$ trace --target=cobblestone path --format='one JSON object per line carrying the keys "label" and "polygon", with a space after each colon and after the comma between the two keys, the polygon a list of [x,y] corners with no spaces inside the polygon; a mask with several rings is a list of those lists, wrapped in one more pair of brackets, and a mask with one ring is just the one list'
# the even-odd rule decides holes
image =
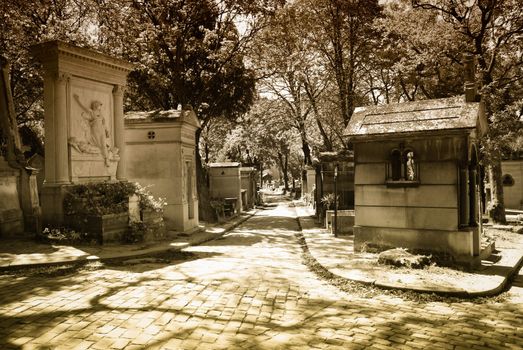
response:
{"label": "cobblestone path", "polygon": [[293,209],[283,204],[272,209],[259,211],[257,215],[221,239],[188,250],[195,254],[183,261],[108,266],[95,270],[82,270],[62,276],[0,276],[0,349],[279,349],[361,349],[365,348],[384,349],[523,349],[523,276],[520,272],[511,290],[502,297],[480,302],[451,299],[443,301],[417,301],[388,293],[367,298],[346,293],[320,280],[301,263],[301,250],[294,236],[298,227]]}

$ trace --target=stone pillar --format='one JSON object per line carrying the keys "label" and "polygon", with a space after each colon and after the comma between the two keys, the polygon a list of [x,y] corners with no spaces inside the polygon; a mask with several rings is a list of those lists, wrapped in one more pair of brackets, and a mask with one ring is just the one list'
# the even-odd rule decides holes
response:
{"label": "stone pillar", "polygon": [[69,171],[68,142],[68,137],[67,96],[68,85],[71,75],[59,72],[56,77],[54,84],[54,111],[55,153],[55,184],[66,184],[70,182]]}
{"label": "stone pillar", "polygon": [[126,181],[126,155],[125,151],[124,128],[123,101],[124,86],[120,85],[114,85],[113,92],[114,120],[114,139],[115,145],[119,150],[119,154],[120,158],[117,169],[116,176],[119,181]]}
{"label": "stone pillar", "polygon": [[469,194],[468,167],[465,166],[460,168],[459,190],[460,190],[459,210],[460,214],[459,219],[460,226],[468,226],[470,219],[469,209],[470,205]]}
{"label": "stone pillar", "polygon": [[476,195],[477,187],[476,183],[477,175],[476,166],[470,166],[469,171],[469,198],[470,202],[469,207],[469,226],[473,227],[477,225],[477,200]]}

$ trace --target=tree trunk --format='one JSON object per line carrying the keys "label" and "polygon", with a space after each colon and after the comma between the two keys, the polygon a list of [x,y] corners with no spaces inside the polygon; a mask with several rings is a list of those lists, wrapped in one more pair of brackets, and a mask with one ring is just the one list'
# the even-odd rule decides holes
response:
{"label": "tree trunk", "polygon": [[[282,179],[283,178],[285,182],[285,178],[284,165],[283,156],[281,152],[278,152],[278,167],[280,175],[280,179]],[[286,192],[285,186],[284,185],[284,195]]]}
{"label": "tree trunk", "polygon": [[504,203],[504,198],[502,180],[502,176],[501,161],[496,161],[491,165],[489,167],[489,180],[491,192],[491,200],[489,204],[488,211],[489,218],[493,221],[497,223],[506,224],[506,219]]}

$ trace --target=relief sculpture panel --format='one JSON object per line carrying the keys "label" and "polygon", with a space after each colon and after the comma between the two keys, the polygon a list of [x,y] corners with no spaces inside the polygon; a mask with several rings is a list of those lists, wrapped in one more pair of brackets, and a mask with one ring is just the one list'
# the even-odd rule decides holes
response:
{"label": "relief sculpture panel", "polygon": [[74,79],[71,89],[70,110],[70,130],[68,142],[70,146],[72,166],[72,177],[74,181],[82,177],[106,177],[114,179],[117,166],[119,159],[118,150],[114,145],[114,138],[112,85],[92,82],[81,79]]}

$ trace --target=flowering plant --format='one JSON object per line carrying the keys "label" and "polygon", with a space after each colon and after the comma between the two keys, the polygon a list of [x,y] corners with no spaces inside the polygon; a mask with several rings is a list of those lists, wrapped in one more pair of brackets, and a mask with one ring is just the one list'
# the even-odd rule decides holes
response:
{"label": "flowering plant", "polygon": [[140,201],[140,209],[145,210],[149,209],[154,211],[159,212],[163,211],[164,206],[168,204],[165,198],[161,197],[155,197],[150,193],[148,189],[151,186],[143,186],[136,182],[133,185],[135,190],[134,193],[139,197]]}
{"label": "flowering plant", "polygon": [[43,239],[49,242],[65,242],[75,244],[81,243],[82,244],[87,243],[91,243],[95,244],[97,242],[95,237],[93,237],[90,233],[86,232],[82,232],[76,231],[72,229],[64,227],[56,228],[49,228],[47,227],[43,229],[41,236],[40,235],[39,239]]}
{"label": "flowering plant", "polygon": [[335,194],[333,193],[327,193],[329,194],[325,194],[321,199],[321,202],[324,206],[326,209],[330,209],[334,207],[334,205],[335,201],[339,203],[339,196],[335,196]]}

